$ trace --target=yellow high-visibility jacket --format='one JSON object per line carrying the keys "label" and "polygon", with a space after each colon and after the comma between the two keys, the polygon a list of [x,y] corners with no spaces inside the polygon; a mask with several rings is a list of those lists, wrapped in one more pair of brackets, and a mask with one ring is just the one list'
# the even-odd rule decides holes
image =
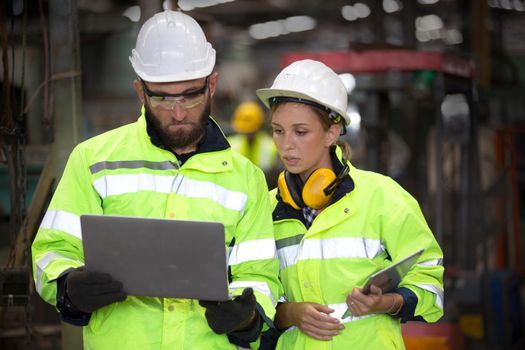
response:
{"label": "yellow high-visibility jacket", "polygon": [[[214,137],[211,143],[225,145],[197,153],[181,164],[172,152],[155,146],[148,135],[146,118],[143,113],[137,121],[95,137],[80,144],[72,151],[63,175],[39,229],[32,247],[34,279],[38,293],[50,304],[56,305],[56,280],[64,271],[83,265],[82,237],[79,219],[81,214],[98,214],[217,221],[225,225],[225,247],[229,249],[229,267],[231,271],[230,291],[235,295],[240,295],[245,287],[253,287],[264,320],[274,319],[276,297],[279,293],[278,269],[267,188],[263,173],[246,159],[230,149],[217,124],[210,118],[207,127],[207,137]],[[109,305],[94,312],[84,330],[84,347],[89,349],[236,349],[226,335],[217,335],[210,329],[198,300],[128,296],[125,301]]]}
{"label": "yellow high-visibility jacket", "polygon": [[278,162],[277,150],[275,145],[271,136],[262,131],[256,133],[254,141],[251,146],[248,142],[247,136],[243,134],[237,134],[229,136],[227,139],[233,149],[252,161],[256,165],[266,172],[277,166]]}
{"label": "yellow high-visibility jacket", "polygon": [[[401,281],[399,290],[402,295],[408,294],[417,297],[405,318],[433,322],[437,321],[443,314],[443,279],[442,252],[427,224],[415,199],[390,178],[372,172],[356,169],[349,162],[350,172],[335,194],[331,204],[320,212],[307,230],[301,212],[276,199],[277,189],[271,191],[270,196],[274,206],[273,216],[278,256],[280,263],[280,277],[284,290],[284,296],[280,301],[297,302],[312,302],[327,305],[336,311],[330,315],[341,320],[345,328],[330,341],[322,341],[311,338],[295,327],[288,328],[279,338],[277,349],[295,350],[316,349],[405,349],[400,329],[400,319],[386,314],[378,314],[341,318],[347,307],[345,300],[354,287],[362,287],[371,274],[423,248],[424,252],[417,263]],[[337,173],[343,168],[339,147],[333,156],[333,163]]]}

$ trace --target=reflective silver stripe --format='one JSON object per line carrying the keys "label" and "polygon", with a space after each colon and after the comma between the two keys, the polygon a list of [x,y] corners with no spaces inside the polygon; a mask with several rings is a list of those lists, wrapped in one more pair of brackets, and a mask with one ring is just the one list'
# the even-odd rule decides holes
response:
{"label": "reflective silver stripe", "polygon": [[230,292],[237,289],[242,289],[250,287],[254,289],[253,290],[265,295],[271,300],[274,307],[277,305],[276,301],[267,283],[259,281],[235,281],[229,284]]}
{"label": "reflective silver stripe", "polygon": [[289,246],[279,249],[277,253],[280,261],[281,270],[295,264],[300,260],[315,259],[324,260],[338,258],[373,258],[383,253],[385,249],[380,240],[351,237],[339,237],[337,238],[331,238],[322,240],[318,239],[305,239],[298,245]]}
{"label": "reflective silver stripe", "polygon": [[238,211],[243,213],[247,200],[247,196],[245,193],[232,191],[211,182],[194,180],[182,177],[182,182],[176,194],[194,198],[207,198],[224,206],[225,208]]}
{"label": "reflective silver stripe", "polygon": [[276,240],[276,245],[277,249],[280,249],[289,246],[299,244],[304,236],[304,234],[299,234],[294,236],[282,239]]}
{"label": "reflective silver stripe", "polygon": [[78,239],[82,240],[80,220],[80,216],[64,211],[48,210],[45,215],[41,223],[40,228],[49,229],[54,229],[59,230],[78,238]]}
{"label": "reflective silver stripe", "polygon": [[[380,314],[369,314],[361,316],[350,316],[344,319],[341,318],[344,313],[347,309],[348,308],[346,303],[341,303],[337,304],[332,304],[326,305],[329,307],[335,310],[333,313],[328,314],[328,316],[333,317],[338,319],[343,323],[348,323],[374,316],[378,316]],[[298,327],[295,326],[288,328],[285,332],[291,331],[297,329],[297,328]]]}
{"label": "reflective silver stripe", "polygon": [[174,176],[165,176],[146,174],[131,174],[109,175],[96,179],[93,184],[100,197],[105,198],[109,196],[142,191],[149,191],[165,193],[170,193],[174,178]]}
{"label": "reflective silver stripe", "polygon": [[91,174],[95,174],[103,170],[130,169],[134,169],[145,168],[153,170],[173,170],[179,168],[178,164],[171,162],[167,161],[159,162],[154,162],[142,160],[135,160],[131,161],[107,161],[99,162],[94,164],[89,167]]}
{"label": "reflective silver stripe", "polygon": [[302,242],[302,246],[297,260],[314,259],[350,258],[373,258],[375,257],[384,251],[380,240],[350,237],[340,237],[321,240],[317,239],[307,239]]}
{"label": "reflective silver stripe", "polygon": [[283,269],[296,264],[297,251],[298,251],[299,246],[298,244],[296,245],[290,246],[283,248],[277,250],[277,254],[279,261],[280,265],[280,269]]}
{"label": "reflective silver stripe", "polygon": [[246,193],[231,191],[212,182],[193,180],[180,175],[176,176],[166,176],[147,174],[141,174],[124,174],[106,175],[95,180],[93,184],[100,197],[105,198],[109,196],[142,191],[149,191],[161,193],[168,193],[173,192],[183,196],[194,198],[206,198],[218,203],[228,209],[236,210],[242,213],[247,201],[247,197]]}
{"label": "reflective silver stripe", "polygon": [[436,295],[436,305],[442,310],[443,310],[444,300],[444,293],[442,289],[430,284],[416,284],[416,286],[420,288],[428,291]]}
{"label": "reflective silver stripe", "polygon": [[275,258],[276,254],[275,241],[270,238],[266,239],[263,239],[247,241],[234,246],[230,251],[228,262],[229,266],[234,265],[249,261],[269,259]]}
{"label": "reflective silver stripe", "polygon": [[38,293],[40,294],[42,287],[42,275],[44,270],[48,264],[52,261],[56,259],[66,259],[78,262],[78,261],[65,256],[55,252],[48,252],[40,259],[36,262],[37,271],[36,272],[36,288]]}
{"label": "reflective silver stripe", "polygon": [[351,322],[370,317],[378,315],[379,314],[371,314],[360,316],[350,316],[342,320],[342,316],[346,311],[348,307],[346,303],[342,302],[344,303],[332,304],[326,305],[329,307],[335,310],[333,313],[329,314],[329,316],[339,319],[342,323],[346,323]]}
{"label": "reflective silver stripe", "polygon": [[430,260],[424,261],[417,263],[417,265],[424,266],[442,266],[443,264],[443,263],[442,259],[432,259]]}

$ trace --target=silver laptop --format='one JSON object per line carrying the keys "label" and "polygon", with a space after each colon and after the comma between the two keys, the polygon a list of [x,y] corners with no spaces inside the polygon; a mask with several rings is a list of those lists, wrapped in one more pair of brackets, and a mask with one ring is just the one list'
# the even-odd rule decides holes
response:
{"label": "silver laptop", "polygon": [[114,279],[122,282],[127,295],[158,297],[166,297],[221,301],[228,300],[228,275],[224,228],[223,223],[185,220],[159,219],[97,215],[81,215],[82,236],[86,270],[109,273]]}

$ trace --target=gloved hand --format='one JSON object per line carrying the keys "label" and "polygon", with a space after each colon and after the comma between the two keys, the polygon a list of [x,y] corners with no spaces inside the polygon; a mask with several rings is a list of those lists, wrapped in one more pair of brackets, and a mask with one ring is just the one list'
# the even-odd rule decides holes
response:
{"label": "gloved hand", "polygon": [[88,272],[82,267],[69,272],[66,276],[65,287],[66,296],[74,307],[83,312],[87,313],[91,313],[102,307],[116,302],[125,300],[127,296],[122,290],[123,286],[121,282],[113,280],[109,274],[97,272]]}
{"label": "gloved hand", "polygon": [[210,327],[215,333],[220,334],[229,333],[247,328],[255,320],[256,314],[256,300],[252,288],[245,288],[241,296],[238,296],[231,300],[223,302],[211,301],[201,301],[198,303],[206,309],[205,316]]}

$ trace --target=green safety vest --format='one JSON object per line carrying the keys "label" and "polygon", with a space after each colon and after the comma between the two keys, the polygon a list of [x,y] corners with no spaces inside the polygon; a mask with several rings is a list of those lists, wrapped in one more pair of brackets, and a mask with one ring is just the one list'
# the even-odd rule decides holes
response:
{"label": "green safety vest", "polygon": [[[415,199],[390,178],[376,173],[356,169],[349,164],[351,177],[355,185],[354,189],[326,208],[316,217],[309,229],[298,219],[292,215],[279,217],[274,210],[274,225],[278,257],[280,261],[280,277],[284,290],[282,301],[297,302],[312,302],[327,305],[336,311],[330,315],[341,320],[345,328],[330,341],[319,341],[305,335],[296,327],[289,328],[280,336],[277,349],[295,350],[302,349],[404,349],[399,320],[387,314],[376,314],[340,319],[347,308],[346,297],[354,287],[362,287],[370,275],[391,263],[424,248],[424,252],[417,263],[403,279],[399,286],[409,288],[418,298],[415,314],[428,322],[436,322],[443,314],[443,279],[442,252],[427,224]],[[274,207],[277,205],[276,190],[270,192]],[[339,160],[341,153],[338,149]]]}
{"label": "green safety vest", "polygon": [[233,149],[241,154],[250,160],[264,171],[268,171],[277,165],[277,150],[272,138],[272,137],[263,132],[259,132],[256,134],[252,145],[249,144],[247,136],[243,134],[237,134],[229,136],[227,139]]}
{"label": "green safety vest", "polygon": [[[146,130],[146,121],[143,114],[136,122],[105,133],[79,144],[71,153],[62,177],[39,229],[32,247],[34,277],[37,291],[45,301],[56,306],[56,280],[65,270],[83,265],[82,238],[80,226],[80,214],[98,214],[217,221],[223,223],[225,228],[225,247],[229,249],[228,265],[231,271],[230,291],[235,295],[240,295],[245,287],[252,287],[266,317],[273,319],[275,313],[276,297],[279,293],[278,269],[267,188],[263,173],[244,158],[229,149],[195,154],[181,166],[173,153],[153,145]],[[89,349],[236,349],[226,335],[215,334],[208,325],[198,300],[128,296],[124,302],[114,303],[95,311],[84,331],[84,347]]]}

